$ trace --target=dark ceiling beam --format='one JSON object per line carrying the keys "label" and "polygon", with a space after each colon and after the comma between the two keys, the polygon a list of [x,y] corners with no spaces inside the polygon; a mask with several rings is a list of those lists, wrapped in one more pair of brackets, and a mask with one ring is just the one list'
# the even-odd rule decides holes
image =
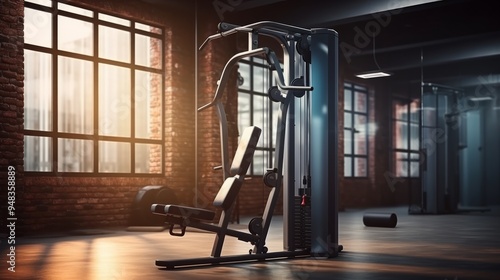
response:
{"label": "dark ceiling beam", "polygon": [[[435,65],[488,57],[495,57],[500,55],[500,32],[492,33],[440,41],[438,42],[427,42],[420,44],[414,44],[406,46],[401,46],[383,49],[377,49],[368,51],[364,51],[350,56],[351,62],[347,64],[352,70],[359,71],[368,71],[376,69],[375,58],[381,68],[388,71],[394,71],[425,66],[430,66]],[[341,56],[343,55],[341,50]]]}
{"label": "dark ceiling beam", "polygon": [[[437,5],[443,5],[451,2],[447,0],[406,0],[402,1],[388,0],[352,0],[348,1],[342,0],[333,0],[327,1],[321,0],[300,1],[258,0],[242,1],[241,7],[236,6],[233,12],[227,14],[230,22],[238,24],[246,24],[252,21],[271,20],[299,26],[307,28],[318,27],[330,27],[338,24],[342,24],[371,18],[376,14],[390,11],[393,15],[417,10],[418,9],[427,9]],[[252,9],[248,8],[253,4],[258,4]]]}

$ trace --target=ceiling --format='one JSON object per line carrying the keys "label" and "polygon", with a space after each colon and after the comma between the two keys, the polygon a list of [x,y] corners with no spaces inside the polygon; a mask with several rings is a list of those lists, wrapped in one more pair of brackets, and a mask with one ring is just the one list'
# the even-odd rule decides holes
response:
{"label": "ceiling", "polygon": [[250,8],[244,7],[227,14],[227,20],[237,24],[243,24],[263,20],[272,20],[305,27],[326,27],[335,29],[339,34],[341,64],[352,73],[381,69],[394,73],[394,79],[401,81],[417,81],[432,82],[460,88],[475,88],[486,85],[500,85],[500,22],[498,11],[494,8],[495,1],[449,0],[438,1],[432,0],[393,0],[307,1],[280,1],[250,0],[242,2],[258,2],[262,5]]}
{"label": "ceiling", "polygon": [[[357,0],[304,1],[284,0],[210,0],[211,7],[198,12],[212,13],[224,21],[241,25],[263,20],[271,20],[308,28],[317,27],[325,27],[335,29],[339,34],[340,50],[339,54],[341,66],[350,74],[380,69],[394,73],[391,79],[401,82],[432,82],[471,90],[483,86],[495,86],[500,93],[500,17],[494,0]],[[192,9],[194,1],[164,0],[141,0],[165,6],[167,3],[180,5],[184,3]]]}

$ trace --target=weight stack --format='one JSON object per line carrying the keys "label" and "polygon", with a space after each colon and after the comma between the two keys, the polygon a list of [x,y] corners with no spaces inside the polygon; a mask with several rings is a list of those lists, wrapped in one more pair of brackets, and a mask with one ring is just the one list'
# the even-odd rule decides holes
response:
{"label": "weight stack", "polygon": [[296,214],[294,218],[294,226],[293,230],[294,238],[293,237],[295,249],[310,249],[311,245],[311,205],[310,196],[307,196],[305,205],[302,205],[302,196],[296,196],[294,200],[294,208]]}

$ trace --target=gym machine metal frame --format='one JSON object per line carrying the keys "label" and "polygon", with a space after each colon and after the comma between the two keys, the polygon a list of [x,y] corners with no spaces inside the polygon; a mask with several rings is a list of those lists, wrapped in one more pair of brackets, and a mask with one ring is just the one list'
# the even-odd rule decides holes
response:
{"label": "gym machine metal frame", "polygon": [[[224,86],[227,82],[230,70],[243,58],[255,56],[264,56],[278,86],[269,88],[269,97],[272,101],[280,103],[275,149],[274,164],[264,176],[264,183],[271,189],[262,218],[253,218],[249,226],[250,234],[229,229],[224,233],[254,245],[249,254],[232,256],[220,256],[221,244],[215,244],[211,257],[203,258],[172,260],[157,260],[155,265],[169,269],[177,267],[193,266],[295,257],[301,256],[334,257],[343,249],[338,243],[338,78],[338,36],[334,30],[321,28],[315,29],[307,29],[269,21],[263,21],[243,26],[239,26],[226,23],[219,24],[219,33],[208,37],[200,47],[200,51],[210,41],[238,33],[248,33],[248,50],[235,55],[225,64],[213,101],[197,110],[201,111],[215,105],[220,124],[222,166],[224,179],[230,176],[229,168],[227,119],[221,99]],[[311,242],[305,246],[297,246],[294,235],[298,186],[302,181],[307,186],[309,197],[307,203],[310,208],[310,232],[306,232]],[[274,210],[278,202],[283,189],[284,251],[270,253],[265,245]],[[269,36],[277,40],[283,48],[284,72],[274,51],[266,47],[259,48],[259,35]],[[296,160],[296,140],[298,145],[305,145],[301,151],[304,155],[300,157],[309,160],[304,164]],[[298,165],[307,166],[303,168],[304,180],[299,180],[295,174]],[[210,225],[196,222],[193,226],[211,231],[216,230]],[[307,106],[300,106],[294,101],[307,95]],[[304,110],[305,118],[295,117],[295,109]],[[306,122],[304,131],[296,131],[295,127],[301,122]],[[301,70],[303,76],[295,77]]]}

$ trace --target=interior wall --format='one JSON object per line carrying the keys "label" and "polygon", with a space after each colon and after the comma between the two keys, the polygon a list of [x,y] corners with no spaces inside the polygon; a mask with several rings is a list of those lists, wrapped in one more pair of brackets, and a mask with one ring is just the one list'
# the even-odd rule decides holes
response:
{"label": "interior wall", "polygon": [[486,205],[500,205],[500,126],[500,110],[495,108],[498,101],[496,97],[495,99],[486,103],[484,109],[484,128],[485,132],[484,147],[484,178]]}
{"label": "interior wall", "polygon": [[[0,179],[2,183],[0,190],[0,211],[7,214],[7,198],[8,190],[7,186],[8,182],[13,182],[16,186],[10,186],[10,191],[14,192],[16,196],[9,195],[15,198],[18,202],[21,198],[16,195],[23,191],[24,180],[23,163],[24,152],[23,148],[24,96],[23,46],[24,38],[23,9],[24,5],[22,0],[0,0]],[[5,225],[6,219],[0,219],[0,232],[8,233]]]}
{"label": "interior wall", "polygon": [[[16,227],[20,235],[27,233],[85,228],[127,225],[133,201],[138,190],[147,185],[164,185],[174,189],[181,204],[192,203],[194,180],[194,89],[193,52],[195,48],[193,41],[193,20],[192,10],[171,10],[165,12],[138,1],[126,2],[113,0],[105,1],[86,0],[84,1],[68,1],[87,8],[119,15],[165,27],[165,43],[163,47],[165,52],[165,98],[164,102],[166,110],[164,115],[165,133],[164,158],[165,176],[144,176],[132,177],[125,174],[121,176],[68,176],[63,173],[39,176],[31,174],[26,174],[24,182],[17,182],[16,202],[19,218]],[[2,11],[16,16],[11,18],[2,16],[2,24],[5,18],[16,23],[7,22],[7,26],[15,28],[15,31],[2,31],[1,40],[12,41],[18,48],[16,52],[22,54],[24,1],[1,1]],[[19,178],[22,178],[23,162],[23,149],[13,149],[23,142],[23,86],[21,82],[18,89],[9,89],[9,94],[16,93],[16,109],[15,119],[16,127],[15,143],[2,143],[2,149],[18,151],[11,161],[4,163],[19,166]],[[20,76],[17,80],[22,81],[23,59],[13,59],[11,68],[18,70]],[[1,55],[12,53],[2,49]],[[8,45],[1,41],[2,48]]]}

